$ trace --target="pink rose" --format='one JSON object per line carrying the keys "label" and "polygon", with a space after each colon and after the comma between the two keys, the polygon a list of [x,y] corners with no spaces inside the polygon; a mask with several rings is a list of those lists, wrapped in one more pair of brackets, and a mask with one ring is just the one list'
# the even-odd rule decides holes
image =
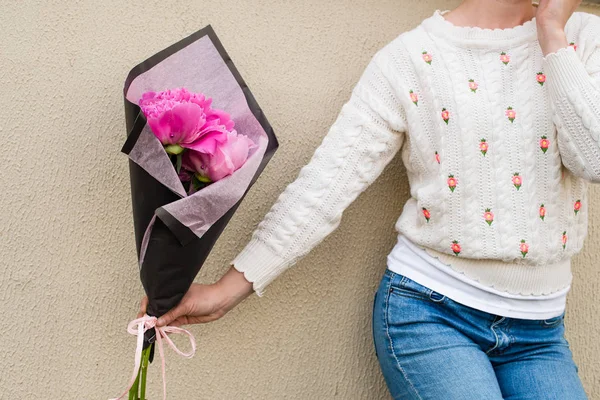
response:
{"label": "pink rose", "polygon": [[410,93],[410,97],[412,102],[416,104],[418,103],[418,95],[411,90],[409,93]]}
{"label": "pink rose", "polygon": [[194,172],[199,180],[203,182],[215,182],[227,176],[232,174],[246,162],[250,150],[256,146],[252,140],[246,136],[237,134],[234,130],[226,133],[226,140],[222,143],[218,145],[214,154],[205,153],[194,151],[189,151],[184,154],[182,164],[183,168]]}
{"label": "pink rose", "polygon": [[472,92],[476,92],[478,88],[479,84],[472,79],[470,80],[469,81],[469,88],[470,88]]}
{"label": "pink rose", "polygon": [[426,52],[428,51],[423,51],[422,56],[423,60],[427,63],[431,65],[432,60],[432,56],[431,55]]}
{"label": "pink rose", "polygon": [[529,246],[524,239],[522,239],[520,245],[520,251],[523,257],[523,258],[527,255],[529,250]]}
{"label": "pink rose", "polygon": [[441,115],[442,117],[442,118],[446,123],[447,124],[449,123],[450,115],[449,111],[444,108],[443,107]]}
{"label": "pink rose", "polygon": [[505,114],[509,120],[510,120],[512,124],[516,118],[516,112],[512,107],[508,107],[506,111],[505,110]]}

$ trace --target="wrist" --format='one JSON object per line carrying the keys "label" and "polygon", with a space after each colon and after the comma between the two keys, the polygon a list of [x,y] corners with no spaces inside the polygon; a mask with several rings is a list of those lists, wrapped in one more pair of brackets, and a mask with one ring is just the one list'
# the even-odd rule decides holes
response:
{"label": "wrist", "polygon": [[213,284],[213,285],[218,295],[220,307],[228,311],[238,304],[251,294],[253,293],[253,284],[244,277],[244,274],[238,271],[232,266],[216,283]]}
{"label": "wrist", "polygon": [[538,40],[544,56],[549,54],[555,52],[561,48],[569,46],[564,29],[556,26],[538,26]]}

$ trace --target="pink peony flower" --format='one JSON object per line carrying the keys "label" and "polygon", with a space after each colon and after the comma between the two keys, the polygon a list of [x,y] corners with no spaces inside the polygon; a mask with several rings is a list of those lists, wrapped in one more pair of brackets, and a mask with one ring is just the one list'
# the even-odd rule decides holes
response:
{"label": "pink peony flower", "polygon": [[233,129],[234,123],[228,114],[220,110],[211,109],[212,100],[199,93],[190,93],[185,87],[161,92],[147,92],[142,95],[139,104],[153,132],[165,147],[166,151],[172,154],[180,154],[187,148],[214,155],[217,145],[227,140],[227,133]]}
{"label": "pink peony flower", "polygon": [[183,168],[192,171],[201,182],[215,182],[227,176],[232,174],[246,162],[250,150],[256,146],[252,140],[246,136],[237,134],[234,130],[226,133],[226,141],[217,146],[216,151],[212,154],[193,151],[189,151],[184,154],[182,164]]}
{"label": "pink peony flower", "polygon": [[181,182],[187,182],[191,181],[192,177],[192,176],[191,172],[182,168],[179,173],[178,176]]}

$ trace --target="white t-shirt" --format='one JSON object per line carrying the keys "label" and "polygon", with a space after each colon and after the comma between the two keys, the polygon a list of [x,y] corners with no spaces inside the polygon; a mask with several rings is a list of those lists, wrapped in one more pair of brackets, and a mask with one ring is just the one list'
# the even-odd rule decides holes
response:
{"label": "white t-shirt", "polygon": [[570,286],[558,292],[547,295],[534,296],[516,295],[496,290],[488,286],[484,286],[449,267],[445,265],[414,244],[404,235],[400,233],[396,245],[387,257],[388,269],[394,272],[405,276],[461,304],[496,315],[525,319],[546,319],[558,316],[564,312],[566,305],[566,299]]}

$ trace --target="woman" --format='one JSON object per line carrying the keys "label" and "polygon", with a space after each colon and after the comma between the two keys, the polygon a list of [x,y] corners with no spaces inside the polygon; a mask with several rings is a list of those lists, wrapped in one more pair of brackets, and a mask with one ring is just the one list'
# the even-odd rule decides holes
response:
{"label": "woman", "polygon": [[569,260],[581,250],[587,231],[587,184],[600,182],[600,17],[576,11],[579,0],[543,0],[533,7],[529,0],[466,0],[452,12],[437,10],[413,29],[403,33],[374,56],[331,129],[295,181],[288,186],[253,234],[251,241],[235,259],[229,272],[215,285],[193,285],[181,304],[159,320],[159,325],[205,323],[219,318],[254,291],[261,296],[266,286],[338,227],[343,210],[376,179],[398,151],[407,169],[411,194],[396,224],[399,241],[387,258],[387,268],[376,294],[373,311],[373,331],[376,353],[392,396],[401,399],[586,399],[564,332],[565,301],[572,277]]}

